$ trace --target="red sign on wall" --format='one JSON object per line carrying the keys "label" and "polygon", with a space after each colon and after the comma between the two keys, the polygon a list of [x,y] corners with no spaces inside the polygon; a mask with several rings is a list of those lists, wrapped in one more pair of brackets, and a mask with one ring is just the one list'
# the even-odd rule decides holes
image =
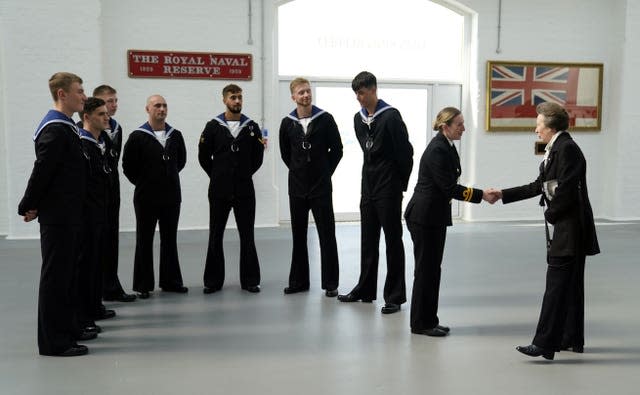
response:
{"label": "red sign on wall", "polygon": [[158,51],[128,50],[128,73],[131,78],[171,78],[252,80],[252,54],[235,54],[192,52]]}

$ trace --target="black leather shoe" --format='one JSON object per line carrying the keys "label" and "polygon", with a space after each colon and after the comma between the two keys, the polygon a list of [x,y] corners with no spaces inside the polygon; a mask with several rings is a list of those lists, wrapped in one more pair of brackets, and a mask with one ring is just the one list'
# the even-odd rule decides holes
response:
{"label": "black leather shoe", "polygon": [[561,348],[561,350],[566,351],[572,351],[575,353],[583,353],[584,351],[584,347],[581,345],[576,345],[572,346],[568,345],[562,345]]}
{"label": "black leather shoe", "polygon": [[105,295],[103,298],[104,301],[108,301],[127,302],[131,302],[135,301],[137,297],[136,296],[135,294],[129,294],[122,292],[124,293],[113,295]]}
{"label": "black leather shoe", "polygon": [[184,286],[177,286],[179,287],[163,288],[161,289],[165,292],[180,293],[186,293],[188,292],[188,288]]}
{"label": "black leather shoe", "polygon": [[102,332],[102,328],[100,326],[96,325],[90,325],[86,326],[82,329],[86,332],[91,332],[100,333]]}
{"label": "black leather shoe", "polygon": [[88,349],[86,346],[82,345],[75,345],[62,352],[58,354],[55,354],[55,356],[68,357],[85,355],[88,353]]}
{"label": "black leather shoe", "polygon": [[96,338],[98,337],[98,333],[97,332],[89,331],[82,331],[77,337],[76,335],[76,340],[83,341],[91,340]]}
{"label": "black leather shoe", "polygon": [[105,309],[94,318],[96,320],[102,320],[112,318],[116,316],[116,312],[113,310],[109,309]]}
{"label": "black leather shoe", "polygon": [[203,293],[205,294],[209,294],[217,292],[222,288],[220,287],[206,287],[206,285],[203,289]]}
{"label": "black leather shoe", "polygon": [[251,293],[259,293],[261,290],[259,285],[254,285],[252,286],[242,286],[241,288]]}
{"label": "black leather shoe", "polygon": [[516,350],[524,354],[532,357],[543,356],[546,360],[554,360],[554,352],[542,348],[532,344],[525,346],[516,346]]}
{"label": "black leather shoe", "polygon": [[301,286],[289,286],[284,288],[284,294],[292,294],[301,292],[305,292],[309,290],[309,286],[305,287]]}
{"label": "black leather shoe", "polygon": [[448,335],[448,332],[445,331],[441,329],[436,326],[436,327],[428,329],[411,329],[411,333],[429,336],[434,337],[444,337]]}
{"label": "black leather shoe", "polygon": [[148,299],[150,297],[150,293],[148,291],[144,291],[142,292],[138,292],[138,298],[143,299]]}
{"label": "black leather shoe", "polygon": [[344,302],[348,303],[361,301],[365,303],[371,303],[373,299],[364,299],[355,294],[351,293],[344,295],[338,295],[338,297],[337,297],[340,302]]}
{"label": "black leather shoe", "polygon": [[401,308],[399,304],[387,303],[382,307],[381,312],[383,314],[392,314],[400,311]]}
{"label": "black leather shoe", "polygon": [[441,330],[442,331],[446,332],[448,334],[450,332],[450,328],[445,326],[439,325],[437,325],[436,328]]}
{"label": "black leather shoe", "polygon": [[334,297],[338,296],[338,290],[336,289],[332,289],[334,290],[326,290],[325,292],[325,296],[328,297]]}

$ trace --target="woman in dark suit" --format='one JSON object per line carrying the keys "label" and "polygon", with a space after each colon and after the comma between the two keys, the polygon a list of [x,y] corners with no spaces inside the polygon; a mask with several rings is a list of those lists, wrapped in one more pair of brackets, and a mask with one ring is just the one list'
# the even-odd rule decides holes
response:
{"label": "woman in dark suit", "polygon": [[539,177],[532,183],[496,192],[496,196],[502,198],[504,204],[542,195],[540,204],[547,207],[544,213],[545,221],[553,226],[553,237],[548,239],[546,288],[535,336],[531,345],[516,347],[518,351],[530,356],[542,356],[547,359],[553,359],[554,353],[563,349],[571,349],[575,352],[582,353],[584,341],[584,268],[586,255],[594,255],[600,252],[595,230],[593,215],[587,192],[586,177],[586,162],[582,152],[578,146],[566,131],[569,125],[569,115],[563,107],[555,103],[542,103],[537,106],[536,134],[546,144],[544,161],[540,164]]}
{"label": "woman in dark suit", "polygon": [[420,163],[418,179],[413,195],[405,211],[405,219],[414,244],[415,267],[410,319],[412,333],[430,336],[447,336],[450,328],[440,325],[437,313],[442,259],[446,236],[447,227],[452,225],[451,214],[451,199],[477,203],[484,199],[493,203],[493,197],[486,191],[460,185],[458,179],[461,173],[460,160],[453,141],[459,140],[465,130],[463,117],[460,110],[449,106],[439,112],[433,126],[438,132],[428,145],[423,154]]}

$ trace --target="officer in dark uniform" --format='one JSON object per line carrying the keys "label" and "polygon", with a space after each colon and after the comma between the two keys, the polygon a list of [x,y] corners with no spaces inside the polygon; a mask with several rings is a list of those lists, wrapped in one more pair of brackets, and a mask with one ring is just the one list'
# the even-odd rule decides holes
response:
{"label": "officer in dark uniform", "polygon": [[405,256],[402,238],[401,208],[403,193],[407,188],[413,162],[413,148],[409,141],[406,127],[398,110],[378,98],[376,77],[369,72],[363,71],[352,80],[352,88],[362,108],[354,117],[354,126],[357,138],[363,152],[362,185],[360,209],[361,213],[361,271],[358,283],[349,294],[338,296],[341,302],[353,302],[358,301],[369,302],[376,299],[380,230],[384,230],[386,246],[387,274],[384,289],[385,305],[382,310],[383,315],[398,312],[402,303],[406,302],[405,265]]}
{"label": "officer in dark uniform", "polygon": [[496,200],[483,190],[463,186],[457,183],[461,173],[460,160],[453,141],[459,140],[465,130],[463,116],[458,108],[448,107],[439,112],[434,123],[433,129],[438,131],[437,135],[430,141],[421,158],[417,183],[413,195],[406,208],[405,217],[414,245],[415,267],[410,320],[412,333],[430,336],[446,336],[451,328],[440,325],[437,314],[441,273],[441,266],[446,236],[447,227],[452,225],[451,212],[451,198],[468,202],[479,203],[484,198],[492,203]]}
{"label": "officer in dark uniform", "polygon": [[337,126],[331,114],[313,105],[311,89],[309,81],[303,78],[296,78],[290,83],[291,96],[297,107],[282,120],[279,133],[280,150],[282,159],[289,170],[288,182],[293,246],[289,284],[284,290],[285,294],[307,291],[309,287],[309,261],[307,245],[307,234],[309,210],[313,213],[319,237],[321,256],[321,286],[327,297],[334,297],[338,295],[339,268],[332,197],[332,186],[331,177],[343,155],[343,147]]}
{"label": "officer in dark uniform", "polygon": [[136,245],[134,265],[133,288],[141,299],[149,298],[151,292],[154,288],[153,251],[153,241],[156,224],[160,226],[160,256],[159,285],[162,290],[168,292],[186,293],[189,289],[184,286],[179,264],[177,245],[177,229],[180,211],[181,193],[179,174],[186,164],[186,150],[182,133],[166,123],[167,103],[161,95],[152,95],[147,100],[146,109],[150,119],[130,134],[123,150],[123,172],[130,182],[135,185],[134,196],[134,207],[136,215]]}
{"label": "officer in dark uniform", "polygon": [[264,149],[261,132],[257,123],[241,113],[243,100],[242,89],[233,83],[223,88],[222,95],[226,110],[207,123],[202,133],[198,147],[198,157],[200,165],[210,178],[208,194],[210,209],[210,230],[204,275],[204,294],[215,293],[222,288],[225,277],[225,263],[223,247],[224,233],[230,211],[233,210],[240,239],[240,280],[241,288],[252,293],[260,292],[260,268],[254,238],[254,232],[256,201],[252,176],[260,167],[263,161]]}
{"label": "officer in dark uniform", "polygon": [[53,75],[48,83],[54,102],[54,109],[49,111],[38,127],[34,136],[36,160],[23,197],[18,206],[18,213],[27,222],[39,218],[42,261],[38,301],[38,346],[40,355],[63,356],[74,356],[87,354],[87,346],[77,344],[76,340],[80,334],[77,323],[76,308],[78,260],[86,186],[86,163],[78,133],[78,129],[71,118],[74,113],[82,110],[86,98],[80,77],[71,73],[61,72]]}
{"label": "officer in dark uniform", "polygon": [[105,246],[103,250],[102,263],[103,301],[133,302],[136,298],[136,294],[127,294],[124,290],[118,277],[119,231],[120,191],[120,180],[118,166],[122,148],[122,126],[113,118],[118,108],[118,102],[117,91],[109,85],[100,85],[94,89],[93,96],[105,101],[109,117],[108,126],[105,131],[111,144],[107,154],[109,160],[110,176],[110,196],[107,207],[108,212],[107,216],[108,220],[103,235]]}

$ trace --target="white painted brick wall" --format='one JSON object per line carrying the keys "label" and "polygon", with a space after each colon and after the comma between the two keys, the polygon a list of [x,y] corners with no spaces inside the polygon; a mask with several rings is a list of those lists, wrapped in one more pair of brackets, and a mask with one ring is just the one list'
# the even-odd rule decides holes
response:
{"label": "white painted brick wall", "polygon": [[43,0],[3,0],[0,4],[0,22],[3,34],[0,38],[2,43],[4,118],[1,125],[8,153],[3,158],[6,163],[6,172],[2,175],[7,181],[8,228],[4,231],[12,237],[26,237],[39,234],[36,221],[25,224],[17,214],[17,205],[24,191],[35,158],[32,137],[36,127],[45,114],[53,106],[48,87],[48,79],[55,71],[72,71],[83,78],[86,86],[97,80],[102,72],[101,68],[99,31],[97,25],[100,9],[98,0],[67,0],[59,2],[50,2]]}
{"label": "white painted brick wall", "polygon": [[[107,83],[118,89],[120,108],[116,117],[124,127],[125,136],[146,120],[145,97],[156,92],[166,96],[169,106],[168,122],[183,132],[188,147],[188,163],[181,175],[184,198],[180,229],[208,227],[207,179],[197,163],[197,139],[206,121],[223,110],[219,91],[230,81],[133,79],[127,77],[126,49],[141,49],[253,53],[254,79],[239,83],[244,89],[244,112],[270,130],[270,147],[266,153],[264,165],[255,177],[257,200],[256,225],[275,225],[278,219],[276,168],[280,164],[274,150],[280,118],[274,69],[275,6],[281,2],[275,0],[253,1],[253,45],[248,44],[248,1],[203,0],[138,2],[122,0],[63,0],[53,3],[42,0],[0,0],[0,92],[0,143],[7,147],[0,166],[0,233],[20,238],[37,235],[37,224],[23,224],[14,210],[23,192],[34,158],[31,136],[41,117],[51,106],[46,81],[53,72],[63,70],[73,71],[82,76],[89,94],[98,84]],[[588,158],[590,192],[596,216],[617,219],[640,218],[640,188],[635,179],[638,170],[638,139],[634,134],[640,115],[634,100],[640,85],[638,76],[640,26],[630,22],[638,20],[640,0],[614,1],[580,0],[503,1],[501,54],[496,54],[497,0],[464,0],[459,3],[477,12],[477,64],[470,85],[478,88],[471,95],[467,110],[477,107],[477,114],[466,114],[468,130],[463,140],[465,175],[475,175],[468,181],[479,187],[519,185],[534,179],[540,158],[532,155],[534,132],[484,132],[485,103],[485,65],[487,60],[530,60],[605,63],[603,131],[573,134]],[[465,218],[472,220],[542,218],[534,200],[505,206],[463,205]],[[133,230],[132,187],[122,175],[122,230]],[[265,3],[265,81],[260,81],[260,3]],[[265,113],[261,114],[261,88],[265,86]]]}
{"label": "white painted brick wall", "polygon": [[631,217],[640,218],[640,183],[637,178],[640,173],[640,139],[638,135],[638,130],[640,123],[640,110],[638,106],[638,91],[640,87],[640,77],[637,72],[640,68],[640,27],[637,22],[640,17],[640,0],[627,0],[624,37],[621,41],[622,49],[622,64],[620,78],[622,88],[614,105],[618,107],[619,125],[616,149],[608,159],[615,163],[615,171],[610,174],[611,178],[614,182],[615,189],[603,191],[603,199],[610,199],[614,201],[611,214],[612,218],[621,219]]}

